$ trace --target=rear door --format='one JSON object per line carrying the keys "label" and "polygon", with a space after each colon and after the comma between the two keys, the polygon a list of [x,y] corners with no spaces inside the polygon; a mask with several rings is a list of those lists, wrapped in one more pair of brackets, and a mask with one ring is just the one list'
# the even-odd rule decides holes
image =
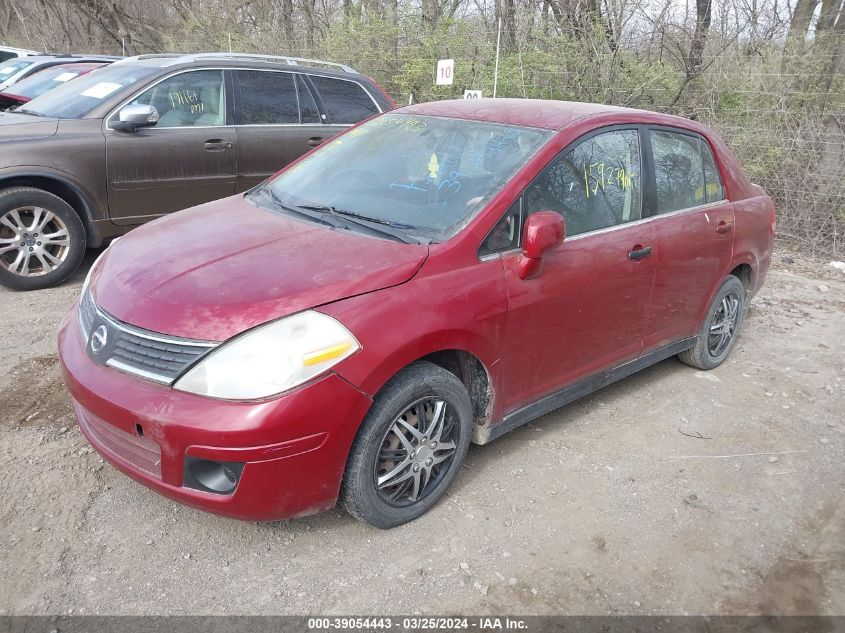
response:
{"label": "rear door", "polygon": [[318,146],[335,132],[331,126],[325,123],[310,88],[299,73],[286,71],[248,70],[234,71],[236,91],[236,119],[239,150],[237,191],[244,191],[263,181],[311,149]]}
{"label": "rear door", "polygon": [[700,136],[674,128],[649,128],[650,148],[654,174],[650,213],[653,217],[659,253],[659,260],[649,315],[648,333],[644,342],[646,351],[695,335],[700,327],[704,311],[712,293],[720,283],[732,258],[734,234],[734,207],[725,197],[721,179],[709,144]]}
{"label": "rear door", "polygon": [[157,125],[130,133],[108,129],[108,120],[105,125],[109,210],[112,221],[118,224],[133,224],[146,221],[154,217],[231,195],[235,192],[237,138],[229,117],[229,106],[223,71],[206,69],[181,72],[163,79],[130,100],[130,104],[153,105],[158,111],[160,119]]}
{"label": "rear door", "polygon": [[522,216],[539,211],[553,211],[563,214],[567,236],[562,244],[544,257],[542,270],[536,278],[522,279],[518,275],[519,246],[506,243],[522,231],[506,217],[487,239],[497,241],[496,248],[510,253],[502,256],[508,289],[509,317],[505,355],[506,372],[505,408],[511,410],[577,381],[640,356],[657,256],[652,223],[642,219],[642,156],[639,130],[619,128],[591,134],[563,152],[531,183],[522,196]]}

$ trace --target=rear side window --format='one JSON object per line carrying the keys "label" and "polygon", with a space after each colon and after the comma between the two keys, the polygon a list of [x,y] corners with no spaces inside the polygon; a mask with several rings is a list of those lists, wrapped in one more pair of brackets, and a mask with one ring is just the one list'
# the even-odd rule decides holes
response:
{"label": "rear side window", "polygon": [[705,188],[705,203],[717,202],[724,199],[724,190],[719,173],[714,160],[710,147],[706,141],[699,139],[701,147],[704,168]]}
{"label": "rear side window", "polygon": [[704,167],[700,142],[699,138],[684,134],[654,130],[650,132],[654,161],[658,213],[666,213],[705,204],[705,188]]}
{"label": "rear side window", "polygon": [[317,76],[310,76],[311,80],[319,91],[331,123],[338,124],[353,124],[380,112],[370,95],[356,82]]}
{"label": "rear side window", "polygon": [[555,159],[525,190],[525,215],[544,210],[555,211],[564,216],[567,235],[574,235],[641,219],[641,158],[639,134],[636,130],[617,130],[594,135]]}
{"label": "rear side window", "polygon": [[237,124],[244,125],[260,125],[300,123],[296,89],[293,73],[281,72],[251,71],[236,71],[240,87],[241,103]]}

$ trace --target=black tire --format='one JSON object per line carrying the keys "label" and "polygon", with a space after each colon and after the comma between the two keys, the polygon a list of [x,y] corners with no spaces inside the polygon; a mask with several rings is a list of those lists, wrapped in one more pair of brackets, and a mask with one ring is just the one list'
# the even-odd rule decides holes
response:
{"label": "black tire", "polygon": [[[348,458],[341,491],[342,502],[348,512],[360,520],[383,529],[398,526],[419,517],[435,505],[455,479],[468,449],[472,428],[472,405],[466,388],[458,378],[446,370],[432,363],[420,361],[407,367],[389,381],[377,395],[355,438]],[[381,491],[377,484],[379,468],[386,470],[382,451],[390,450],[390,441],[395,438],[394,425],[401,416],[417,426],[416,406],[431,407],[428,411],[433,411],[435,401],[445,402],[442,445],[455,444],[455,449],[439,470],[437,463],[430,469],[426,483],[419,485],[418,499],[388,501],[386,497],[392,490]],[[433,435],[424,442],[420,442],[411,456],[436,445]],[[435,425],[433,412],[430,421],[423,412],[424,423]],[[397,493],[404,484],[398,484],[391,492]],[[406,437],[413,442],[417,439],[410,434]],[[413,487],[414,481],[412,476],[407,485]],[[421,465],[410,462],[416,469],[415,474]],[[446,428],[453,435],[445,436]],[[400,447],[393,453],[399,453],[404,449]],[[427,455],[435,455],[436,451],[431,450]]]}
{"label": "black tire", "polygon": [[[745,315],[747,294],[742,283],[737,277],[730,275],[723,282],[712,303],[696,340],[695,346],[677,355],[683,363],[699,369],[706,370],[712,369],[720,365],[727,358],[736,342],[738,332]],[[711,327],[717,327],[725,313],[725,307],[722,301],[737,302],[735,321],[728,338],[721,341],[721,345],[716,345],[719,337],[711,332]]]}
{"label": "black tire", "polygon": [[[53,243],[37,240],[44,235],[24,233],[15,230],[5,223],[0,223],[0,247],[12,245],[9,240],[15,239],[24,253],[28,250],[33,253],[28,260],[33,264],[25,275],[23,265],[15,266],[15,260],[21,250],[17,249],[0,254],[0,285],[16,290],[36,290],[58,285],[67,279],[77,270],[85,254],[86,244],[85,228],[79,216],[71,206],[59,197],[43,190],[29,187],[14,187],[0,191],[0,220],[6,219],[17,225],[10,214],[17,210],[23,226],[31,220],[35,226],[35,211],[29,212],[28,208],[42,209],[56,217],[48,222],[42,232],[48,236],[62,230],[67,230],[67,244],[59,244],[60,238],[55,238]],[[47,254],[60,263],[56,264],[47,258]],[[23,242],[24,234],[29,241]],[[44,253],[40,259],[37,253]],[[13,266],[19,269],[13,272]]]}

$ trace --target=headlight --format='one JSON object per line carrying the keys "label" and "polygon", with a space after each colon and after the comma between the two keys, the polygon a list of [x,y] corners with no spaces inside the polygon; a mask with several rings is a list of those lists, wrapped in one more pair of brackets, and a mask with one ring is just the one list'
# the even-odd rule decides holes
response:
{"label": "headlight", "polygon": [[360,345],[352,333],[336,320],[319,312],[306,311],[258,327],[234,338],[214,350],[174,384],[175,389],[210,397],[234,400],[245,400],[265,398],[293,388],[319,375],[360,349]]}

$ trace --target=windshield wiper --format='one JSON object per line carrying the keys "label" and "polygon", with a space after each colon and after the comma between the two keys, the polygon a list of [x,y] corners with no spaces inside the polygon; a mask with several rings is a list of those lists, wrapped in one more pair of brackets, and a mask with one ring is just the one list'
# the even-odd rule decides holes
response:
{"label": "windshield wiper", "polygon": [[389,220],[368,216],[355,212],[328,205],[302,205],[301,208],[318,211],[322,211],[337,215],[340,215],[378,224],[388,226],[392,228],[403,229],[419,229],[416,226],[400,223]]}
{"label": "windshield wiper", "polygon": [[[337,208],[329,205],[302,205],[298,208],[311,210],[342,217],[345,222],[379,234],[384,235],[405,243],[424,244],[428,241],[406,235],[401,231],[417,229],[418,227],[364,215],[355,212]],[[390,227],[399,231],[392,231],[381,228],[372,224]]]}
{"label": "windshield wiper", "polygon": [[303,210],[303,208],[284,202],[273,189],[269,187],[265,187],[255,193],[264,193],[269,195],[274,206],[285,211],[312,221],[324,224],[336,228],[340,228],[340,224],[328,220],[324,213],[313,213]]}

